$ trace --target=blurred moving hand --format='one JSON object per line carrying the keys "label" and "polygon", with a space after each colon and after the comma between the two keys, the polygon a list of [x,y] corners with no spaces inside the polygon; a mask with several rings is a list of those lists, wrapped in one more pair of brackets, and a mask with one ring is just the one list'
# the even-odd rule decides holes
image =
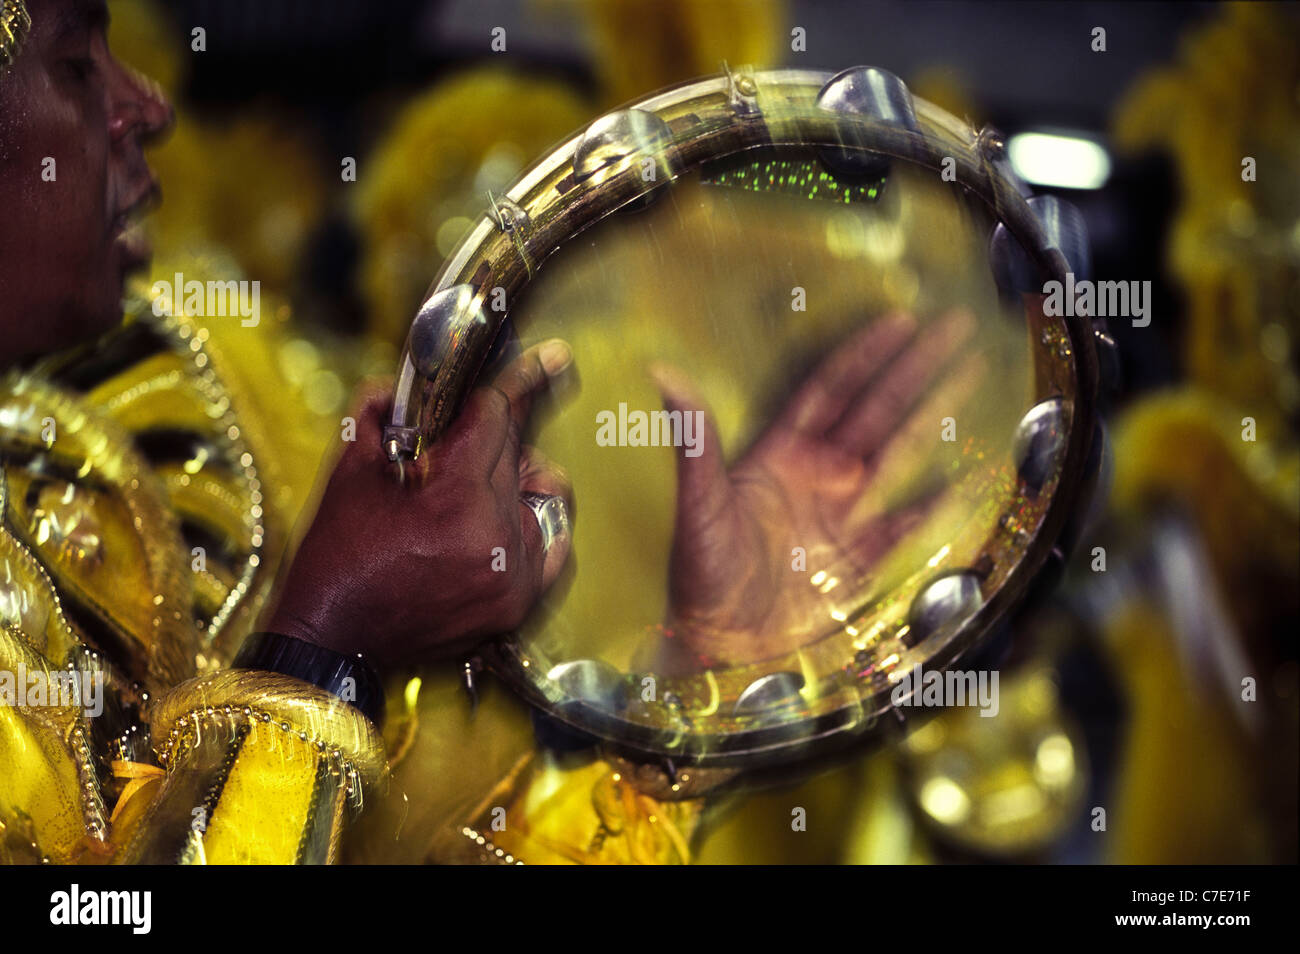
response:
{"label": "blurred moving hand", "polygon": [[534,398],[572,363],[571,349],[557,338],[528,349],[501,372],[491,386],[477,388],[443,437],[407,469],[400,484],[381,450],[381,433],[392,387],[376,385],[363,389],[354,436],[333,471],[313,521],[286,576],[277,607],[265,628],[345,653],[362,652],[382,665],[443,657],[470,649],[479,639],[516,628],[562,569],[572,544],[566,528],[545,551],[537,518],[519,496],[526,492],[562,497],[572,513],[571,487],[564,472],[535,449],[520,443]]}
{"label": "blurred moving hand", "polygon": [[[873,322],[830,353],[797,391],[748,452],[728,470],[714,420],[688,378],[675,368],[657,364],[650,370],[669,410],[703,411],[704,433],[698,457],[678,453],[676,521],[671,555],[668,627],[674,638],[663,662],[672,669],[751,662],[789,652],[825,630],[838,592],[821,593],[809,580],[819,568],[857,582],[931,511],[942,493],[930,493],[892,512],[873,512],[862,504],[879,475],[884,452],[938,439],[941,412],[930,418],[921,398],[933,391],[932,409],[953,408],[957,390],[967,392],[984,367],[981,358],[967,358],[939,385],[940,372],[971,336],[975,319],[967,312],[954,312],[920,330],[911,315],[893,315]],[[794,570],[795,547],[805,551],[807,573]]]}

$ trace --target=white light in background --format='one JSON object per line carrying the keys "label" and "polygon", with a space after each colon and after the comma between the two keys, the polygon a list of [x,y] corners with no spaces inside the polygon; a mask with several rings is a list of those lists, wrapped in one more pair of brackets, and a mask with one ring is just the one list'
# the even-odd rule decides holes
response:
{"label": "white light in background", "polygon": [[1096,142],[1075,136],[1031,132],[1018,134],[1011,137],[1008,144],[1008,154],[1015,172],[1028,183],[1044,186],[1078,189],[1098,189],[1104,185],[1110,175],[1111,163],[1106,150]]}

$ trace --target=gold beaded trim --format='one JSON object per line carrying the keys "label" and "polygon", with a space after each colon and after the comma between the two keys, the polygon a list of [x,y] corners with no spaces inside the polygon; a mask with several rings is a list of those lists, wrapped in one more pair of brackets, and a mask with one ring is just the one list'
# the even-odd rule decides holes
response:
{"label": "gold beaded trim", "polygon": [[331,774],[346,779],[346,793],[352,806],[359,809],[362,803],[362,787],[355,763],[338,748],[330,749],[325,741],[291,725],[287,720],[276,720],[271,713],[248,706],[228,705],[197,707],[188,711],[178,719],[156,754],[160,765],[166,769],[172,759],[183,757],[186,742],[192,731],[197,736],[208,722],[230,730],[239,725],[251,725],[256,722],[275,727],[305,743],[312,745],[332,764]]}
{"label": "gold beaded trim", "polygon": [[95,760],[90,747],[80,718],[72,733],[72,743],[81,791],[83,806],[83,822],[88,835],[102,843],[106,841],[108,836],[107,815],[95,770]]}
{"label": "gold beaded trim", "polygon": [[[183,381],[197,392],[217,433],[226,441],[221,452],[242,486],[241,510],[249,553],[231,588],[220,585],[225,597],[209,621],[197,620],[193,640],[196,647],[195,660],[198,671],[209,671],[227,662],[232,649],[218,643],[225,634],[233,618],[246,605],[254,613],[264,594],[267,565],[263,555],[279,531],[269,531],[264,504],[267,492],[230,389],[216,372],[217,358],[209,330],[184,313],[155,314],[151,306],[154,296],[142,285],[127,303],[128,321],[147,325],[163,339],[170,353],[185,363],[183,367],[126,389],[93,408],[112,422],[114,410],[147,392],[155,383],[166,388]],[[28,377],[49,378],[81,354],[76,351],[71,358],[60,354],[39,363]],[[134,436],[123,432],[127,444],[133,446]],[[166,681],[172,683],[183,677],[178,675]]]}
{"label": "gold beaded trim", "polygon": [[496,846],[482,834],[467,826],[461,829],[461,834],[476,844],[480,848],[485,860],[500,864],[520,866],[524,865],[523,861],[517,859],[511,854]]}
{"label": "gold beaded trim", "polygon": [[[135,531],[143,541],[168,541],[169,546],[145,545],[145,560],[159,600],[150,642],[141,644],[149,674],[160,684],[171,685],[193,672],[193,653],[200,639],[191,617],[189,565],[173,542],[181,539],[178,519],[165,505],[166,495],[160,480],[139,456],[129,435],[110,419],[34,374],[9,375],[0,391],[8,401],[25,401],[59,421],[76,423],[62,443],[73,443],[79,450],[65,453],[74,456],[78,471],[114,489],[128,508]],[[114,619],[106,607],[92,606],[92,610],[103,619]],[[164,604],[175,608],[173,613],[162,612]],[[131,634],[142,641],[145,634]],[[12,527],[15,537],[20,528]]]}
{"label": "gold beaded trim", "polygon": [[[43,595],[50,600],[51,610],[64,632],[71,656],[73,647],[81,647],[81,641],[71,625],[65,612],[57,589],[46,568],[25,543],[8,529],[8,479],[0,456],[0,534],[3,538],[3,544],[8,546],[21,563],[23,569],[32,574],[45,589]],[[39,634],[26,634],[29,639],[39,638]],[[44,643],[37,649],[44,650]]]}
{"label": "gold beaded trim", "polygon": [[[77,772],[79,797],[81,804],[83,826],[89,836],[102,843],[107,837],[106,813],[95,768],[95,758],[91,750],[84,716],[75,710],[70,724],[62,720],[67,711],[37,706],[24,708],[27,715],[38,723],[56,731],[65,739]],[[23,633],[7,626],[0,636],[0,659],[21,661],[33,669],[49,666],[48,660],[30,645]],[[74,664],[71,660],[66,664],[72,669]]]}
{"label": "gold beaded trim", "polygon": [[[106,814],[94,768],[94,758],[87,740],[80,717],[69,739],[78,776],[84,826],[88,835],[102,842],[107,836]],[[11,534],[5,526],[5,510],[7,503],[7,483],[2,465],[0,468],[0,533],[11,548],[11,555],[17,557],[34,576],[44,585],[52,612],[65,632],[68,641],[70,657],[80,653],[89,653],[93,660],[97,655],[82,644],[64,614],[57,590],[47,571],[23,543]],[[68,668],[74,668],[74,661],[70,658],[67,663]],[[26,635],[19,634],[25,644]]]}
{"label": "gold beaded trim", "polygon": [[249,535],[250,554],[239,579],[229,592],[225,601],[206,628],[203,639],[205,645],[211,647],[239,606],[252,590],[262,562],[262,554],[266,539],[262,486],[252,453],[244,438],[230,393],[215,372],[208,350],[208,333],[206,328],[198,327],[187,317],[166,315],[153,316],[151,308],[145,317],[171,340],[175,351],[188,356],[193,366],[193,381],[202,394],[209,407],[218,413],[246,488],[249,507],[244,519]]}

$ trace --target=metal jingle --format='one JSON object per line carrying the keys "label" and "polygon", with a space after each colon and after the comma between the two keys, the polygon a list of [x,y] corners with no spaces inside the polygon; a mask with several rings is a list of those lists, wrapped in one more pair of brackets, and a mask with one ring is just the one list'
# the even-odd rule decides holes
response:
{"label": "metal jingle", "polygon": [[1036,495],[1043,488],[1057,468],[1060,456],[1066,444],[1068,433],[1065,402],[1061,397],[1053,397],[1037,404],[1026,413],[1017,426],[1013,444],[1013,458],[1021,481]]}
{"label": "metal jingle", "polygon": [[408,347],[412,363],[420,374],[431,379],[438,373],[453,343],[462,340],[467,329],[477,324],[486,326],[487,320],[480,304],[475,304],[476,291],[470,284],[459,284],[435,292],[421,307],[411,326],[408,338]]}
{"label": "metal jingle", "polygon": [[1042,292],[1044,280],[1024,249],[1003,223],[998,223],[990,241],[989,259],[995,282],[1004,294],[1015,296],[1021,294]]}
{"label": "metal jingle", "polygon": [[[842,114],[867,117],[875,121],[919,132],[910,91],[899,77],[882,69],[858,66],[842,71],[829,79],[819,92],[815,102],[819,108]],[[889,157],[859,149],[843,148],[828,148],[821,151],[822,158],[835,172],[876,177],[886,175],[890,167]],[[850,137],[847,144],[854,145]]]}
{"label": "metal jingle", "polygon": [[581,701],[611,712],[618,710],[624,688],[624,681],[618,670],[604,661],[591,659],[580,659],[558,664],[548,672],[547,677],[568,697],[566,701]]}
{"label": "metal jingle", "polygon": [[574,152],[572,163],[574,180],[579,183],[585,182],[602,171],[637,157],[654,159],[653,176],[650,182],[669,177],[664,151],[671,141],[671,133],[665,121],[652,112],[633,108],[610,113],[597,119],[588,126]]}
{"label": "metal jingle", "polygon": [[816,101],[818,107],[835,112],[866,116],[881,122],[915,131],[919,129],[914,110],[911,95],[904,82],[894,74],[880,68],[859,66],[841,71],[829,79],[819,92]]}
{"label": "metal jingle", "polygon": [[735,715],[750,715],[766,710],[790,704],[800,700],[800,693],[805,683],[803,675],[797,672],[783,671],[765,675],[754,681],[741,693],[736,702],[733,711]]}
{"label": "metal jingle", "polygon": [[942,630],[955,630],[976,614],[984,602],[979,576],[971,570],[958,570],[938,577],[926,586],[914,599],[909,612],[909,630],[906,642],[909,647],[917,645]]}
{"label": "metal jingle", "polygon": [[[1077,282],[1091,276],[1091,255],[1086,225],[1081,212],[1072,204],[1053,195],[1040,195],[1028,198],[1027,203],[1042,225],[1046,241],[1045,248],[1059,249]],[[1042,293],[1046,279],[1004,224],[998,223],[990,243],[990,258],[995,280],[1000,288],[1009,293]]]}
{"label": "metal jingle", "polygon": [[1053,195],[1041,195],[1028,198],[1027,203],[1041,222],[1047,235],[1049,246],[1054,247],[1062,253],[1077,281],[1091,278],[1092,266],[1088,233],[1083,215],[1076,206]]}

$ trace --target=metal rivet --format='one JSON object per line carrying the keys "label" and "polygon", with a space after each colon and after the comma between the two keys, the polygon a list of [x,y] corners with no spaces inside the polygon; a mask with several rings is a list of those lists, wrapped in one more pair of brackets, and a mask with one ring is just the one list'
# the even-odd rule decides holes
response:
{"label": "metal rivet", "polygon": [[915,131],[919,129],[914,110],[911,95],[905,84],[898,76],[885,70],[873,67],[858,66],[841,71],[829,79],[819,92],[816,102],[818,107],[836,112],[866,116],[881,122]]}
{"label": "metal rivet", "polygon": [[1028,204],[1042,224],[1048,240],[1048,245],[1057,249],[1062,253],[1077,281],[1091,278],[1091,257],[1088,234],[1084,218],[1078,207],[1051,194],[1031,197]]}
{"label": "metal rivet", "polygon": [[[819,92],[816,101],[818,107],[831,112],[863,117],[882,123],[913,131],[919,131],[911,95],[904,82],[894,74],[877,68],[859,66],[842,71],[829,79]],[[863,151],[864,143],[857,142],[858,134],[850,127],[842,132],[844,144],[858,148],[830,148],[821,151],[822,157],[836,172],[860,175],[883,176],[888,172],[890,161],[887,156]]]}
{"label": "metal rivet", "polygon": [[594,121],[587,129],[575,150],[573,158],[573,173],[575,181],[581,183],[602,171],[637,157],[655,157],[657,167],[663,164],[664,151],[673,138],[666,123],[656,114],[641,109],[627,109],[605,115]]}
{"label": "metal rivet", "polygon": [[[1027,203],[1041,224],[1044,233],[1045,249],[1058,249],[1078,282],[1090,276],[1091,258],[1086,226],[1082,214],[1071,204],[1054,196],[1045,195],[1028,198]],[[995,280],[1003,291],[1009,293],[1044,293],[1046,278],[1032,261],[1028,253],[1003,224],[998,223],[990,243],[990,258]]]}
{"label": "metal rivet", "polygon": [[411,361],[418,372],[429,379],[437,375],[448,355],[453,343],[462,340],[467,329],[475,325],[486,325],[487,321],[480,304],[475,305],[476,291],[470,284],[459,284],[437,291],[424,302],[412,323],[407,343]]}
{"label": "metal rivet", "polygon": [[508,233],[525,234],[531,227],[531,221],[526,211],[513,200],[506,195],[496,196],[489,190],[488,195],[490,208],[489,215],[501,231]]}
{"label": "metal rivet", "polygon": [[926,586],[913,601],[909,615],[907,645],[914,646],[942,631],[954,631],[972,617],[984,603],[978,576],[970,571],[958,571],[938,577]]}
{"label": "metal rivet", "polygon": [[1022,418],[1017,427],[1013,444],[1013,455],[1018,475],[1025,486],[1035,494],[1041,490],[1057,469],[1060,454],[1065,445],[1067,436],[1067,421],[1065,403],[1061,397],[1053,397],[1036,405]]}

